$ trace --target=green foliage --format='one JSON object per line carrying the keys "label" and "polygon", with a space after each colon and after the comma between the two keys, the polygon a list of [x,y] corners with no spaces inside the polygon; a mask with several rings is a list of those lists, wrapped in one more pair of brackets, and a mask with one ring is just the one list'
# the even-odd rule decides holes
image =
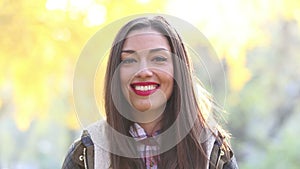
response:
{"label": "green foliage", "polygon": [[299,131],[299,125],[296,119],[299,119],[300,95],[300,74],[297,68],[300,63],[298,54],[300,51],[300,36],[299,27],[294,20],[278,20],[269,24],[264,30],[272,35],[268,46],[258,47],[248,51],[247,61],[247,65],[253,75],[252,78],[240,92],[229,96],[235,98],[230,100],[236,100],[230,104],[230,109],[231,115],[229,125],[230,129],[236,137],[234,143],[237,150],[237,155],[240,161],[241,168],[298,168],[299,164],[299,151],[300,145],[296,135]]}

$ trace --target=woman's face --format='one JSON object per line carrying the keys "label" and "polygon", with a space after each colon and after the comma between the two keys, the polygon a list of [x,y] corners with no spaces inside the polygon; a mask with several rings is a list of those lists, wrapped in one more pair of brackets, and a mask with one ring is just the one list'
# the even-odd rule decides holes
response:
{"label": "woman's face", "polygon": [[122,62],[120,68],[120,76],[122,91],[126,99],[133,108],[138,112],[162,112],[168,99],[170,98],[173,88],[173,64],[170,46],[166,38],[160,33],[156,31],[148,29],[141,30],[133,31],[128,34],[123,46],[121,57]]}

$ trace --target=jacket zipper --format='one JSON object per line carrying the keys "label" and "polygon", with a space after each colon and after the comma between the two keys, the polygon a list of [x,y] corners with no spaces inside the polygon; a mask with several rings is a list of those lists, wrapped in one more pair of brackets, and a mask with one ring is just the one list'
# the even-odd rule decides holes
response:
{"label": "jacket zipper", "polygon": [[83,156],[84,168],[87,169],[88,169],[87,162],[86,149],[85,147],[83,150]]}

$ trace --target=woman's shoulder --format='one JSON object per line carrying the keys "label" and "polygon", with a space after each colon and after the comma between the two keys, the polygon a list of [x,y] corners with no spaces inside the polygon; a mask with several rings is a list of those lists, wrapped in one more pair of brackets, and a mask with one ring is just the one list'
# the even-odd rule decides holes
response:
{"label": "woman's shoulder", "polygon": [[109,141],[107,135],[108,130],[109,126],[105,119],[101,119],[94,123],[93,123],[86,127],[84,131],[86,131],[89,135],[89,136],[93,143],[94,151],[93,158],[94,164],[94,168],[109,168],[110,164]]}
{"label": "woman's shoulder", "polygon": [[95,139],[93,139],[95,136],[99,136],[98,135],[102,137],[102,135],[106,134],[105,133],[105,129],[107,124],[106,121],[107,120],[101,119],[89,125],[82,130],[85,131],[85,130],[88,131],[88,132],[90,135],[92,139],[93,140]]}
{"label": "woman's shoulder", "polygon": [[89,159],[92,159],[93,158],[94,152],[94,145],[89,134],[85,129],[82,134],[80,139],[78,139],[72,143],[62,165],[62,169],[74,169],[93,168],[94,164],[95,163]]}
{"label": "woman's shoulder", "polygon": [[105,150],[110,150],[108,149],[109,145],[108,134],[111,130],[111,128],[107,122],[103,119],[101,119],[96,122],[91,124],[84,129],[83,131],[85,131],[89,133],[89,135],[95,146],[101,148]]}
{"label": "woman's shoulder", "polygon": [[[81,137],[72,143],[66,156],[62,167],[64,169],[69,169],[73,168],[77,169],[86,168],[108,168],[109,164],[109,154],[106,150],[105,152],[105,147],[102,146],[98,143],[104,143],[108,142],[106,137],[105,136],[105,120],[100,120],[83,129],[81,136]],[[98,165],[100,164],[101,166]]]}
{"label": "woman's shoulder", "polygon": [[208,138],[206,143],[207,147],[207,154],[209,155],[210,163],[216,166],[216,169],[238,169],[238,166],[232,149],[228,141],[229,138],[225,138],[229,136],[221,132],[223,131],[216,130],[216,132],[214,133]]}

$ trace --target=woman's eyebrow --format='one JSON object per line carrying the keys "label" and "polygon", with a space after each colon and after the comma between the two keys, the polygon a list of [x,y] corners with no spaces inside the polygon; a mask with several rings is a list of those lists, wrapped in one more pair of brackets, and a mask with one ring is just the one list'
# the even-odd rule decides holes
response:
{"label": "woman's eyebrow", "polygon": [[137,52],[133,50],[132,50],[122,50],[121,53],[127,53],[132,54]]}
{"label": "woman's eyebrow", "polygon": [[162,51],[170,51],[168,49],[164,48],[153,48],[155,49],[151,49],[150,48],[149,53],[152,53]]}
{"label": "woman's eyebrow", "polygon": [[[154,49],[149,49],[149,53],[151,53],[161,51],[170,51],[168,49],[164,48],[152,48]],[[124,53],[128,53],[133,54],[131,53],[136,53],[139,51],[129,50],[123,50],[120,52]]]}

